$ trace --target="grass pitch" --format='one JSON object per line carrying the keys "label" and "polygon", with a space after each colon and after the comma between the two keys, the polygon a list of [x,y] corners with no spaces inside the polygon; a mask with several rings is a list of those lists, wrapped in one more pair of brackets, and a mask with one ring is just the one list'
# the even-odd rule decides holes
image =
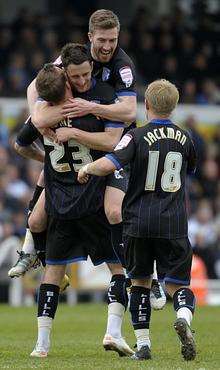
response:
{"label": "grass pitch", "polygon": [[[205,370],[220,369],[220,312],[219,307],[203,307],[197,309],[193,324],[196,334],[197,350],[198,354],[196,360],[192,362],[186,362],[181,358],[179,343],[173,327],[174,315],[172,307],[169,303],[163,311],[152,312],[151,336],[152,344],[152,360],[140,362],[135,362],[127,358],[119,358],[115,352],[105,352],[101,346],[106,324],[106,304],[80,304],[72,307],[64,305],[59,306],[53,329],[51,350],[48,358],[43,359],[37,358],[30,358],[29,355],[33,348],[36,340],[36,321],[35,316],[36,308],[12,308],[5,305],[0,305],[0,369],[106,369],[118,369],[122,370],[135,369],[164,370],[183,370],[188,369]],[[131,346],[136,342],[129,321],[129,314],[126,314],[126,319],[124,325],[124,335]]]}

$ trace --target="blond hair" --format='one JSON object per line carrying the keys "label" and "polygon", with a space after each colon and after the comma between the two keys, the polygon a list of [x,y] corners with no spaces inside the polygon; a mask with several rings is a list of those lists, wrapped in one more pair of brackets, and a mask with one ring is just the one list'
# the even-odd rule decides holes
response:
{"label": "blond hair", "polygon": [[99,10],[95,11],[91,16],[89,20],[89,32],[92,33],[97,29],[111,29],[116,27],[119,33],[120,29],[120,23],[118,18],[116,14],[110,10],[102,9]]}
{"label": "blond hair", "polygon": [[148,104],[149,104],[149,108],[155,113],[162,116],[166,116],[171,114],[171,113],[175,108],[179,100],[179,94],[178,90],[175,85],[170,82],[169,81],[164,79],[160,79],[155,81],[148,85],[148,86],[145,92],[145,98]]}

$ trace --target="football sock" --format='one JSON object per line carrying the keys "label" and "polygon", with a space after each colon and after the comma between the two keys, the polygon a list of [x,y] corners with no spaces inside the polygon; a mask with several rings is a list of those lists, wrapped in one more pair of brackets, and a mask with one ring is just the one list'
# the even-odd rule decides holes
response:
{"label": "football sock", "polygon": [[115,302],[114,303],[110,303],[108,306],[108,316],[107,325],[106,334],[110,334],[112,336],[116,338],[120,338],[122,336],[121,333],[121,328],[123,320],[125,309],[125,308],[121,303]]}
{"label": "football sock", "polygon": [[37,254],[43,265],[44,267],[45,265],[45,258],[46,242],[47,230],[45,230],[43,231],[38,233],[34,232],[31,232],[32,236],[33,236],[34,244],[35,249]]}
{"label": "football sock", "polygon": [[125,310],[127,308],[128,300],[127,292],[126,287],[126,279],[124,275],[120,274],[116,274],[112,276],[109,288],[108,289],[108,304],[110,304],[116,302],[117,302],[124,306]]}
{"label": "football sock", "polygon": [[37,185],[34,192],[33,196],[29,203],[29,211],[31,212],[33,209],[39,198],[41,194],[44,189],[44,187],[42,187],[38,185]]}
{"label": "football sock", "polygon": [[150,348],[149,330],[149,326],[151,314],[150,295],[150,289],[144,287],[138,286],[131,286],[130,306],[130,310],[132,322],[136,338],[137,338],[137,345],[138,349],[144,345],[148,345]]}
{"label": "football sock", "polygon": [[190,326],[192,319],[193,315],[190,309],[186,307],[182,307],[184,308],[181,308],[177,311],[176,316],[177,314],[177,318],[184,318],[187,322],[189,326]]}
{"label": "football sock", "polygon": [[137,329],[133,332],[135,332],[137,347],[138,350],[143,346],[147,345],[150,349],[151,345],[151,344],[149,336],[149,329]]}
{"label": "football sock", "polygon": [[153,271],[152,280],[158,280],[158,277],[156,267],[156,261],[154,261],[154,270]]}
{"label": "football sock", "polygon": [[50,341],[50,334],[52,327],[52,321],[54,320],[50,317],[42,316],[43,317],[38,317],[38,332],[37,347],[48,352],[49,351]]}
{"label": "football sock", "polygon": [[60,290],[59,286],[51,284],[41,284],[39,292],[38,303],[38,317],[40,317],[44,316],[49,317],[53,319],[55,315],[58,303],[59,294],[59,290]]}
{"label": "football sock", "polygon": [[187,323],[190,325],[195,308],[195,297],[192,291],[188,288],[180,288],[174,293],[173,298],[173,305],[176,312],[177,310],[177,317],[186,319]]}
{"label": "football sock", "polygon": [[143,287],[139,286],[132,286],[131,288],[130,303],[130,310],[131,314],[132,322],[134,329],[149,329],[150,318],[151,314],[150,295],[150,289],[148,288]]}
{"label": "football sock", "polygon": [[36,253],[36,251],[34,247],[34,241],[31,233],[28,227],[26,230],[26,232],[24,242],[22,247],[22,251],[27,254],[30,254],[35,255]]}

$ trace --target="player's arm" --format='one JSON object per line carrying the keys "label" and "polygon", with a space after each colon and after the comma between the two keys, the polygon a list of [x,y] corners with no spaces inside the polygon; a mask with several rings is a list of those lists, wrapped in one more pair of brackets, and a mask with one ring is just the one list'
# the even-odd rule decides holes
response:
{"label": "player's arm", "polygon": [[105,155],[105,157],[101,158],[82,167],[79,171],[78,176],[78,180],[80,183],[84,183],[88,181],[88,176],[91,175],[101,176],[105,176],[115,171],[116,169],[119,170],[126,164],[127,164],[133,159],[135,152],[135,147],[134,138],[131,130],[129,133],[123,136],[123,137],[116,147],[114,152]]}
{"label": "player's arm", "polygon": [[64,115],[62,113],[62,105],[57,105],[51,106],[48,102],[44,101],[37,101],[34,105],[32,112],[32,121],[33,123],[38,129],[52,127],[64,119]]}
{"label": "player's arm", "polygon": [[79,98],[72,99],[65,104],[62,111],[64,116],[72,118],[86,115],[90,113],[103,118],[115,121],[122,121],[128,123],[126,124],[130,124],[136,119],[137,103],[136,98],[136,94],[133,95],[125,96],[118,96],[118,102],[113,104],[106,105],[102,104],[98,104],[94,102],[90,102],[83,99]]}
{"label": "player's arm", "polygon": [[44,152],[35,142],[36,139],[39,138],[40,134],[36,128],[34,126],[29,118],[28,120],[23,126],[19,132],[15,141],[14,146],[15,151],[20,155],[26,158],[36,160],[40,162],[44,162]]}
{"label": "player's arm", "polygon": [[196,153],[194,145],[192,140],[189,136],[188,138],[189,142],[188,159],[187,169],[187,173],[191,174],[195,173],[196,169],[197,156]]}
{"label": "player's arm", "polygon": [[40,149],[40,147],[35,143],[34,143],[29,146],[22,146],[16,141],[15,140],[14,147],[15,151],[20,155],[25,158],[30,159],[32,159],[43,163],[44,161],[44,151]]}
{"label": "player's arm", "polygon": [[91,149],[110,152],[113,151],[116,146],[120,140],[121,136],[123,132],[123,124],[119,122],[112,127],[111,123],[109,121],[106,125],[104,132],[88,132],[75,128],[62,127],[56,130],[56,134],[58,143],[61,143],[73,139]]}

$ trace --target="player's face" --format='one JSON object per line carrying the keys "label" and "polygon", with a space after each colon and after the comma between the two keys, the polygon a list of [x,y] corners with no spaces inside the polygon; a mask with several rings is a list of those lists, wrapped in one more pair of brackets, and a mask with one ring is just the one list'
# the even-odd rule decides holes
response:
{"label": "player's face", "polygon": [[88,35],[91,43],[91,50],[93,58],[98,61],[102,63],[106,63],[110,61],[117,46],[119,33],[117,27],[114,28],[105,30],[106,29],[96,29],[93,33],[89,33]]}
{"label": "player's face", "polygon": [[71,88],[81,93],[85,92],[89,90],[91,85],[91,80],[92,66],[90,62],[86,61],[79,65],[71,64],[66,68],[66,72]]}

